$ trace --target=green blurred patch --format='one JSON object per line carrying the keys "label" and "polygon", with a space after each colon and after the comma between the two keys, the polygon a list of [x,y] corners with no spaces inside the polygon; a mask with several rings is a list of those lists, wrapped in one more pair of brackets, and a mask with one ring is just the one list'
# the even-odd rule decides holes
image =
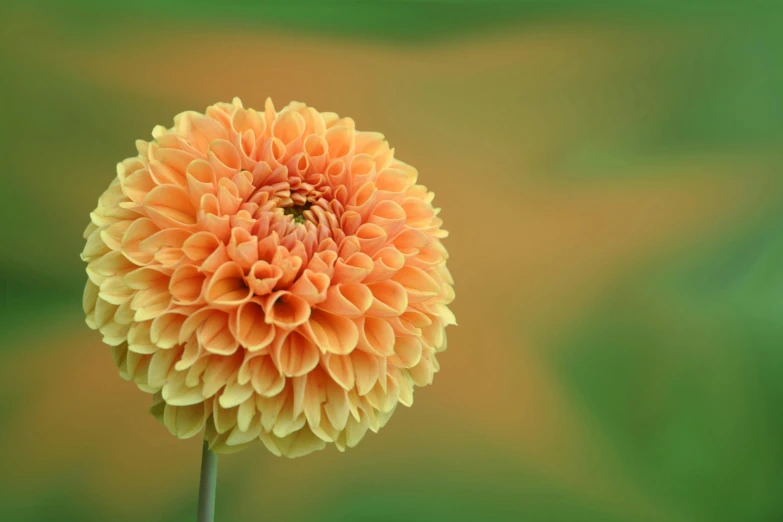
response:
{"label": "green blurred patch", "polygon": [[136,154],[133,142],[138,138],[148,136],[156,123],[170,123],[173,114],[182,109],[160,101],[137,99],[125,93],[107,92],[97,86],[19,61],[0,57],[0,108],[4,114],[0,121],[0,149],[4,162],[6,188],[0,194],[3,221],[2,238],[4,247],[0,252],[0,326],[8,336],[41,325],[51,328],[52,315],[79,311],[82,291],[86,276],[79,254],[84,246],[83,231],[101,193],[115,176],[117,160]]}
{"label": "green blurred patch", "polygon": [[[58,20],[69,22],[82,39],[104,38],[106,29],[101,22],[120,19],[129,24],[174,21],[207,21],[233,25],[239,28],[274,28],[309,33],[331,34],[349,38],[382,40],[397,44],[415,43],[490,31],[521,23],[536,23],[557,17],[584,19],[596,17],[670,21],[674,19],[694,21],[717,17],[734,20],[738,18],[759,17],[758,11],[736,2],[723,2],[660,0],[656,2],[624,2],[619,0],[449,0],[267,0],[262,2],[197,0],[137,0],[131,4],[122,1],[82,0],[40,0],[33,5],[55,15]],[[22,0],[6,1],[5,8],[30,8],[30,3]],[[767,6],[765,13],[775,12],[774,6]]]}
{"label": "green blurred patch", "polygon": [[778,414],[783,397],[783,321],[783,215],[778,211],[748,225],[745,230],[728,232],[717,247],[701,249],[697,254],[679,256],[620,281],[611,296],[566,342],[558,363],[575,399],[594,419],[638,483],[697,520],[764,522],[783,518],[783,499],[779,493],[783,484],[783,418]]}

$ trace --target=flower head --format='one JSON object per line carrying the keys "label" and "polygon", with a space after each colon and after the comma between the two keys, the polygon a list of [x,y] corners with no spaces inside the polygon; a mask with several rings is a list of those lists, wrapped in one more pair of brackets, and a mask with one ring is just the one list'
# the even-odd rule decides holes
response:
{"label": "flower head", "polygon": [[439,367],[435,354],[446,349],[445,326],[456,323],[447,306],[454,298],[453,281],[446,267],[447,253],[439,240],[447,235],[431,203],[434,195],[416,182],[417,170],[396,158],[381,133],[356,131],[353,121],[294,102],[277,113],[269,99],[263,112],[243,108],[241,100],[209,106],[204,114],[188,111],[175,116],[173,128],[155,127],[152,142],[136,141],[138,155],[118,163],[117,176],[100,198],[84,236],[88,278],[83,301],[88,326],[101,332],[123,377],[154,396],[151,411],[177,438],[193,437],[203,429],[214,452],[234,452],[260,439],[274,454],[298,457],[334,443],[340,450],[356,445],[368,429],[375,432],[388,421],[398,403],[411,406],[414,386],[428,385]]}

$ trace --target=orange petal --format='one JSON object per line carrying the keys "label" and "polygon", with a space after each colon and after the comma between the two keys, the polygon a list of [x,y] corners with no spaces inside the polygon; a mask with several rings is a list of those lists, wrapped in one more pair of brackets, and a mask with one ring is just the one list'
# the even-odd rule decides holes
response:
{"label": "orange petal", "polygon": [[187,151],[182,150],[178,148],[165,147],[161,147],[156,151],[156,156],[158,160],[179,174],[180,180],[184,180],[184,175],[191,162],[197,159],[194,155]]}
{"label": "orange petal", "polygon": [[229,261],[220,266],[215,272],[207,284],[205,292],[205,299],[209,304],[217,306],[237,306],[248,300],[252,295],[252,290],[245,284],[243,271],[240,265],[234,261]]}
{"label": "orange petal", "polygon": [[393,245],[404,254],[412,252],[415,253],[421,248],[422,248],[432,241],[424,232],[416,229],[409,228],[398,234],[392,241]]}
{"label": "orange petal", "polygon": [[310,172],[322,172],[327,159],[327,151],[328,145],[325,139],[321,136],[313,134],[306,137],[303,144],[304,153],[306,153],[310,161]]}
{"label": "orange petal", "polygon": [[367,315],[378,317],[396,317],[404,313],[408,305],[408,297],[406,291],[399,283],[392,281],[383,281],[367,285],[373,296],[373,301],[372,305],[367,312]]}
{"label": "orange petal", "polygon": [[194,261],[202,261],[208,258],[219,246],[220,242],[214,234],[205,231],[201,231],[192,235],[183,243],[182,247],[185,255]]}
{"label": "orange petal", "polygon": [[140,204],[143,202],[149,192],[153,190],[157,185],[151,175],[147,168],[143,168],[129,175],[122,180],[122,189],[129,199],[135,203]]}
{"label": "orange petal", "polygon": [[283,389],[286,381],[285,377],[278,368],[271,357],[267,356],[260,356],[252,359],[251,364],[251,383],[255,391],[262,397],[273,397],[279,394]]}
{"label": "orange petal", "polygon": [[286,156],[289,157],[296,151],[301,150],[302,136],[305,129],[305,121],[301,114],[288,110],[284,110],[277,117],[271,128],[272,135],[286,145]]}
{"label": "orange petal", "polygon": [[345,125],[340,125],[329,128],[325,133],[324,137],[328,145],[328,154],[330,159],[341,158],[353,152],[354,146],[354,130]]}
{"label": "orange petal", "polygon": [[152,160],[147,167],[153,180],[159,185],[168,185],[168,184],[180,186],[186,185],[186,179],[184,173],[177,170],[157,160]]}
{"label": "orange petal", "polygon": [[239,152],[235,146],[230,142],[223,139],[211,141],[209,146],[208,161],[215,173],[217,180],[222,180],[222,178],[231,177],[241,168],[241,161]]}
{"label": "orange petal", "polygon": [[265,315],[262,306],[253,299],[241,305],[238,310],[234,323],[234,334],[240,344],[249,351],[253,352],[261,350],[269,345],[273,340],[275,333],[275,327],[265,322]]}
{"label": "orange petal", "polygon": [[407,370],[415,384],[420,387],[430,385],[433,380],[434,370],[433,366],[428,357],[422,357],[417,364],[411,368]]}
{"label": "orange petal", "polygon": [[247,277],[247,284],[257,296],[262,296],[270,293],[278,281],[282,277],[283,271],[279,266],[271,265],[265,261],[257,261],[252,266]]}
{"label": "orange petal", "polygon": [[121,242],[125,232],[133,222],[128,220],[119,220],[104,228],[99,233],[100,237],[104,244],[112,250],[121,250]]}
{"label": "orange petal", "polygon": [[368,255],[361,252],[357,252],[344,260],[338,259],[335,265],[334,274],[332,280],[335,284],[339,283],[362,282],[365,277],[371,273],[374,267],[373,261]]}
{"label": "orange petal", "polygon": [[401,206],[405,212],[407,225],[416,228],[424,228],[429,226],[435,216],[435,212],[431,204],[417,198],[407,198],[402,201]]}
{"label": "orange petal", "polygon": [[187,184],[191,199],[194,205],[200,206],[202,199],[205,194],[216,195],[216,179],[214,171],[211,165],[205,160],[198,159],[192,162],[187,168],[186,173]]}
{"label": "orange petal", "polygon": [[319,308],[330,313],[346,317],[360,317],[371,305],[373,300],[372,295],[368,288],[364,285],[357,283],[344,283],[328,287],[326,299],[318,305]]}
{"label": "orange petal", "polygon": [[278,266],[282,269],[282,275],[275,287],[278,290],[288,288],[297,276],[303,263],[302,258],[294,255],[290,255],[289,251],[283,246],[279,246],[271,263]]}
{"label": "orange petal", "polygon": [[328,163],[327,167],[324,170],[324,174],[330,186],[335,188],[343,186],[350,190],[351,186],[351,181],[350,174],[343,160],[341,159],[334,159]]}
{"label": "orange petal", "polygon": [[144,201],[145,208],[151,219],[159,226],[163,228],[182,228],[193,229],[197,222],[197,213],[188,193],[184,188],[174,185],[161,185],[152,190],[146,197]]}
{"label": "orange petal", "polygon": [[181,248],[183,244],[191,235],[189,231],[177,228],[171,229],[164,229],[143,240],[139,245],[140,250],[146,253],[156,254],[159,251],[166,248]]}
{"label": "orange petal", "polygon": [[241,228],[234,228],[231,232],[231,238],[227,248],[227,253],[231,259],[237,262],[245,269],[249,269],[258,259],[258,238],[246,230]]}
{"label": "orange petal", "polygon": [[309,321],[303,326],[303,330],[324,353],[347,354],[354,350],[358,341],[358,329],[353,321],[343,316],[331,314],[315,308],[311,313]]}
{"label": "orange petal", "polygon": [[153,319],[150,329],[150,337],[151,341],[161,348],[168,349],[178,344],[180,330],[187,316],[179,313],[165,313]]}
{"label": "orange petal", "polygon": [[289,377],[294,377],[306,374],[317,366],[319,359],[319,355],[317,347],[308,339],[297,331],[292,331],[280,338],[272,352],[272,356],[276,361],[278,367],[283,374]]}
{"label": "orange petal", "polygon": [[279,138],[271,137],[265,143],[262,150],[261,156],[266,163],[274,170],[284,165],[284,161],[286,150],[286,145]]}
{"label": "orange petal", "polygon": [[333,275],[335,263],[338,257],[337,252],[330,250],[325,250],[314,253],[308,263],[307,268],[317,273],[323,273],[331,278]]}
{"label": "orange petal", "polygon": [[340,225],[341,229],[345,232],[345,234],[350,236],[353,235],[362,223],[362,216],[357,212],[353,210],[346,210],[342,215],[340,219]]}
{"label": "orange petal", "polygon": [[241,364],[243,357],[238,351],[233,356],[225,357],[213,355],[209,356],[209,362],[204,372],[203,381],[203,393],[205,397],[211,397],[221,389],[238,369]]}
{"label": "orange petal", "polygon": [[148,263],[153,259],[153,255],[148,253],[142,252],[140,248],[140,243],[161,229],[151,220],[147,218],[139,218],[132,223],[124,233],[122,241],[122,250],[125,255],[136,264],[142,265]]}
{"label": "orange petal", "polygon": [[391,325],[384,319],[372,317],[365,317],[360,324],[359,333],[359,340],[358,344],[359,348],[369,353],[379,356],[386,356],[394,354],[395,333]]}
{"label": "orange petal", "polygon": [[356,389],[359,395],[364,395],[370,391],[377,382],[379,374],[379,368],[376,357],[362,350],[354,350],[350,355],[354,374]]}
{"label": "orange petal", "polygon": [[311,308],[304,299],[288,291],[277,291],[266,298],[264,308],[266,313],[265,320],[267,323],[276,325],[284,329],[292,329],[306,322],[310,316]]}
{"label": "orange petal", "polygon": [[419,340],[413,337],[397,337],[394,347],[394,354],[388,358],[388,363],[401,368],[410,368],[419,363],[422,355],[422,346]]}
{"label": "orange petal", "polygon": [[394,201],[380,201],[373,209],[370,214],[368,222],[380,226],[386,233],[390,237],[394,236],[405,224],[406,218],[406,214],[402,207]]}
{"label": "orange petal", "polygon": [[363,223],[357,230],[355,235],[358,239],[361,247],[361,251],[370,256],[372,256],[383,247],[387,239],[386,233],[380,226],[370,223]]}
{"label": "orange petal", "polygon": [[180,115],[176,125],[182,136],[186,136],[190,145],[200,152],[206,153],[209,145],[213,140],[228,138],[228,134],[225,128],[212,118],[197,113],[193,111],[188,111]]}
{"label": "orange petal", "polygon": [[124,280],[128,287],[137,290],[143,290],[152,288],[161,290],[165,287],[168,287],[169,277],[161,267],[140,267],[128,273],[124,276]]}
{"label": "orange petal", "polygon": [[345,428],[347,422],[350,415],[350,410],[348,396],[345,390],[335,382],[331,380],[326,380],[326,387],[327,402],[324,408],[326,414],[333,427],[340,431]]}
{"label": "orange petal", "polygon": [[394,168],[387,168],[380,171],[376,178],[376,185],[379,190],[388,193],[395,193],[393,194],[404,193],[410,185],[408,175],[402,170]]}
{"label": "orange petal", "polygon": [[363,221],[367,220],[371,212],[376,205],[378,196],[377,193],[377,188],[373,182],[369,181],[359,187],[354,194],[346,208],[348,210],[357,212],[361,217]]}
{"label": "orange petal", "polygon": [[326,299],[326,293],[330,283],[329,276],[323,273],[316,273],[306,268],[303,273],[295,283],[289,289],[292,293],[301,297],[310,305],[314,305]]}
{"label": "orange petal", "polygon": [[334,380],[338,384],[345,390],[349,390],[353,388],[355,384],[355,375],[351,355],[325,354],[324,359],[326,368],[329,374]]}
{"label": "orange petal", "polygon": [[218,183],[218,188],[217,197],[221,214],[225,216],[235,215],[243,201],[239,195],[237,186],[230,178],[222,178]]}
{"label": "orange petal", "polygon": [[408,302],[412,303],[424,301],[436,295],[440,292],[440,287],[436,281],[425,272],[418,268],[410,266],[403,266],[391,279],[401,284],[408,294]]}
{"label": "orange petal", "polygon": [[366,283],[388,280],[390,278],[405,265],[405,257],[393,246],[383,248],[374,255],[374,264],[372,272],[366,277],[365,282]]}
{"label": "orange petal", "polygon": [[193,265],[180,265],[174,272],[171,277],[169,284],[169,290],[175,302],[179,304],[194,304],[201,300],[206,275]]}
{"label": "orange petal", "polygon": [[205,349],[211,353],[222,355],[230,355],[237,351],[238,345],[237,341],[230,331],[229,324],[229,315],[223,311],[217,310],[211,310],[205,321],[199,326],[198,333],[198,340]]}

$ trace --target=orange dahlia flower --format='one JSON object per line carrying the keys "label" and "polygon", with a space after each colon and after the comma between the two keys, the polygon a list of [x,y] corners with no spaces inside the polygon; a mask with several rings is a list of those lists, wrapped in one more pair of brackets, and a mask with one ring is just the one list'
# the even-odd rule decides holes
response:
{"label": "orange dahlia flower", "polygon": [[117,175],[100,198],[84,235],[88,278],[83,301],[88,326],[101,332],[123,377],[154,396],[151,411],[176,437],[189,438],[204,430],[210,449],[220,453],[234,452],[260,439],[272,453],[295,458],[334,443],[341,451],[358,443],[368,429],[375,432],[386,423],[398,404],[412,405],[414,386],[428,385],[439,368],[435,354],[446,349],[445,327],[456,322],[447,306],[454,298],[452,278],[446,266],[447,253],[440,240],[447,235],[431,203],[434,195],[417,182],[417,170],[396,158],[382,134],[357,131],[353,121],[294,102],[277,113],[269,99],[263,112],[244,108],[240,100],[209,106],[204,114],[188,111],[175,116],[173,128],[154,127],[152,142],[136,141],[138,155],[118,163]]}

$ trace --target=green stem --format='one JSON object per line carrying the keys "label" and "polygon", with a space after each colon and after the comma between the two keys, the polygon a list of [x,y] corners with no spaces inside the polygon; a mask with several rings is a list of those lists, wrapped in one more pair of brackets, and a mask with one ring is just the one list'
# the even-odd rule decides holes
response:
{"label": "green stem", "polygon": [[214,522],[217,474],[217,455],[210,450],[206,439],[203,444],[199,493],[198,508],[198,522]]}

